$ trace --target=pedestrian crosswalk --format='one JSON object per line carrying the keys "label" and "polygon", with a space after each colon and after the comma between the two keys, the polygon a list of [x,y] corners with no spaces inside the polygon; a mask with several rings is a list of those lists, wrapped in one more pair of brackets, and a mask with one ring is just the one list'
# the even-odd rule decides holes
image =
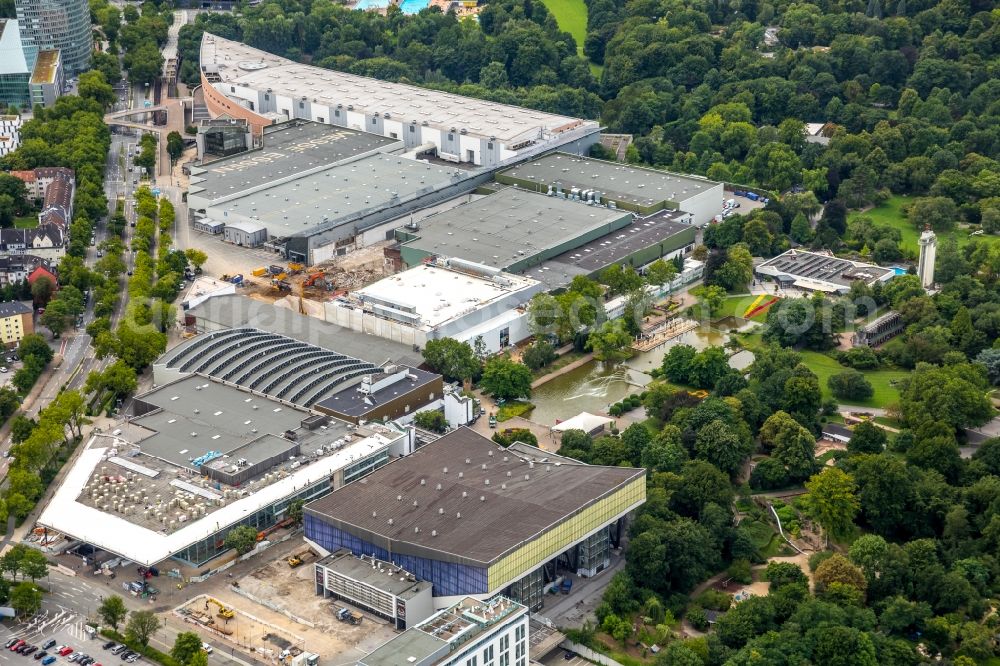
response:
{"label": "pedestrian crosswalk", "polygon": [[83,618],[68,609],[60,608],[58,609],[43,609],[24,623],[19,625],[14,625],[11,637],[22,639],[29,642],[35,641],[40,638],[51,635],[65,628],[75,638],[82,640],[86,638]]}

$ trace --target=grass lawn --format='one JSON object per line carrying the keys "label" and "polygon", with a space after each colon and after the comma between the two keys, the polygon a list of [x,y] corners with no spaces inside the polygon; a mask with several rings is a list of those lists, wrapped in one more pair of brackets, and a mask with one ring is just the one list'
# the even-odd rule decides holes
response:
{"label": "grass lawn", "polygon": [[[560,29],[571,34],[576,42],[578,55],[584,57],[583,48],[586,37],[588,12],[587,8],[583,0],[543,0],[544,5],[555,18]],[[595,77],[600,77],[603,67],[594,63],[590,63],[591,71]]]}
{"label": "grass lawn", "polygon": [[[757,299],[757,295],[748,294],[728,297],[718,315],[719,318],[730,316],[743,318],[745,312]],[[760,311],[751,318],[752,321],[763,322],[766,320],[768,309]],[[773,297],[766,295],[760,304],[765,303]]]}
{"label": "grass lawn", "polygon": [[[890,383],[902,379],[908,375],[908,371],[898,370],[861,371],[871,384],[875,392],[871,399],[864,401],[854,401],[850,403],[860,406],[881,408],[899,400],[899,393]],[[814,351],[801,351],[803,362],[817,375],[824,398],[832,397],[827,385],[828,378],[847,369],[829,356]]]}
{"label": "grass lawn", "polygon": [[[849,212],[849,220],[861,216],[869,216],[877,225],[888,225],[900,230],[902,238],[900,245],[903,250],[916,256],[918,251],[918,240],[920,233],[914,225],[903,214],[902,207],[913,199],[905,196],[893,196],[880,206],[864,212],[858,211]],[[955,239],[962,246],[972,238],[964,229],[956,229],[951,231],[938,234],[939,247],[944,240]],[[974,237],[993,242],[1000,242],[1000,236],[994,235],[981,235]]]}
{"label": "grass lawn", "polygon": [[[905,377],[910,373],[903,370],[869,370],[861,371],[872,385],[875,393],[872,398],[866,401],[854,401],[849,404],[865,407],[882,408],[899,400],[899,393],[890,383]],[[833,397],[826,383],[830,376],[848,370],[831,357],[815,351],[804,350],[799,352],[804,364],[817,375],[822,393],[824,398]],[[756,348],[763,345],[762,336],[758,334],[745,334],[740,336],[740,340],[745,347],[752,351]]]}
{"label": "grass lawn", "polygon": [[14,223],[14,227],[20,229],[32,229],[38,227],[38,219],[36,215],[28,215],[21,217],[15,217]]}

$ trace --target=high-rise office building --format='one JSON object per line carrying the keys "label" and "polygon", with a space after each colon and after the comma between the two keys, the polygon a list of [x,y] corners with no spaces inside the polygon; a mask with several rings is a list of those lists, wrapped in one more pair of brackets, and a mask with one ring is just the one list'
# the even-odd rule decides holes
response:
{"label": "high-rise office building", "polygon": [[26,52],[33,66],[35,57],[40,50],[59,49],[66,74],[75,76],[89,68],[93,46],[88,0],[16,0],[16,11]]}
{"label": "high-rise office building", "polygon": [[31,75],[31,70],[26,60],[22,43],[22,38],[17,20],[0,19],[0,103],[4,110],[11,105],[21,108],[29,106],[30,102],[28,82]]}

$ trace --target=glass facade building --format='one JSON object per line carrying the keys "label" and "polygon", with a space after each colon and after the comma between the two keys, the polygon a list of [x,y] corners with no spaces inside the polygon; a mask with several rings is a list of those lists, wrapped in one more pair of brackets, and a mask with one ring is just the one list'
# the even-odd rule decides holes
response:
{"label": "glass facade building", "polygon": [[16,11],[25,47],[36,53],[41,50],[50,49],[60,49],[63,65],[68,76],[75,76],[89,68],[93,46],[89,7],[87,0],[16,0]]}
{"label": "glass facade building", "polygon": [[31,65],[28,61],[24,46],[24,42],[18,20],[0,19],[0,102],[4,107],[12,105],[22,108],[30,107],[29,83],[31,74]]}

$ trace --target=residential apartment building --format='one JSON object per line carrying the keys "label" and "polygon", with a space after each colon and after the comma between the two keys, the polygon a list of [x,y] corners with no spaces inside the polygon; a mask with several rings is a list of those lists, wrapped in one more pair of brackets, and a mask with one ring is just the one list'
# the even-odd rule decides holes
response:
{"label": "residential apartment building", "polygon": [[24,336],[33,332],[33,310],[29,306],[17,301],[0,303],[0,341],[7,348],[16,346]]}

